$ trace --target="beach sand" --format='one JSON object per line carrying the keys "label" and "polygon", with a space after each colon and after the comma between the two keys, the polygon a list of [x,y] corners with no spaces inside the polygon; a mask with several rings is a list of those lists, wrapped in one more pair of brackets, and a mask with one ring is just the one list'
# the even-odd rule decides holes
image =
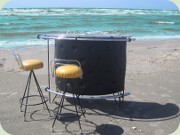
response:
{"label": "beach sand", "polygon": [[[179,125],[180,121],[179,115],[180,99],[180,82],[179,84],[180,76],[180,45],[179,47],[180,40],[171,39],[173,40],[160,40],[138,41],[127,43],[127,65],[125,87],[125,92],[129,92],[132,94],[124,98],[125,100],[118,109],[113,100],[83,100],[82,103],[86,110],[86,115],[87,121],[81,116],[82,128],[86,134],[107,135],[113,134],[114,135],[167,135],[175,131]],[[55,127],[55,133],[52,133],[51,127],[53,119],[49,117],[46,110],[42,110],[38,111],[32,115],[33,120],[29,116],[33,110],[41,109],[43,106],[33,107],[29,107],[27,118],[28,122],[24,122],[23,118],[23,114],[20,110],[19,100],[22,96],[24,90],[28,72],[20,71],[11,50],[9,49],[1,49],[0,54],[0,122],[3,128],[9,133],[15,135],[60,135],[66,135],[77,134],[79,131],[78,122],[75,120],[67,120],[62,123],[57,120]],[[44,68],[36,71],[39,82],[41,86],[47,86],[47,47],[36,46],[38,47],[31,47],[20,49],[19,53],[21,54],[22,59],[33,58],[41,59],[44,63]],[[53,110],[56,105],[48,103],[49,108]],[[51,59],[53,58],[53,45],[50,49]],[[54,78],[51,77],[52,87],[55,87],[54,82]],[[49,95],[43,89],[44,95]],[[36,88],[33,85],[32,88]]]}

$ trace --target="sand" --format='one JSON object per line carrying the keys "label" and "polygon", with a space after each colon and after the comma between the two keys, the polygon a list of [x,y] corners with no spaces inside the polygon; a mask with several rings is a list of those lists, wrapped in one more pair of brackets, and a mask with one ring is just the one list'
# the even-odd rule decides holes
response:
{"label": "sand", "polygon": [[[180,121],[179,115],[180,99],[180,86],[179,82],[180,78],[180,53],[179,40],[171,39],[173,40],[135,41],[128,43],[127,48],[127,66],[125,86],[125,92],[129,92],[132,94],[128,96],[118,109],[113,100],[92,100],[82,101],[83,106],[86,108],[86,116],[87,122],[82,116],[81,119],[83,132],[87,134],[106,135],[114,134],[115,135],[167,135],[175,131],[179,125]],[[55,127],[55,134],[51,130],[51,126],[54,118],[50,118],[46,110],[41,110],[42,106],[32,107],[28,110],[27,118],[28,122],[24,122],[23,118],[23,114],[20,110],[19,100],[22,96],[25,86],[28,73],[23,71],[20,71],[13,55],[12,50],[8,49],[0,49],[0,122],[3,128],[9,133],[15,135],[60,135],[65,135],[78,134],[79,132],[78,124],[76,120],[66,120],[62,122],[57,121]],[[47,47],[38,46],[36,47],[28,47],[20,49],[19,52],[21,55],[22,59],[38,58],[44,61],[44,68],[36,72],[39,82],[41,86],[47,86]],[[53,110],[57,105],[48,103],[49,108]],[[50,49],[51,59],[53,59],[53,45]],[[32,115],[33,119],[29,116],[36,109],[40,110]],[[51,77],[52,87],[55,87],[53,77]],[[47,96],[48,94],[43,89],[43,93]]]}

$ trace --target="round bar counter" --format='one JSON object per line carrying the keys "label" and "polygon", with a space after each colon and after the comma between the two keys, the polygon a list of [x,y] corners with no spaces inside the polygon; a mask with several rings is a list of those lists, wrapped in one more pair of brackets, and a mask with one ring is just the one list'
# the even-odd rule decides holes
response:
{"label": "round bar counter", "polygon": [[[129,36],[109,35],[111,36],[97,35],[80,36],[78,35],[64,35],[60,34],[52,35],[40,35],[39,39],[40,38],[47,39],[55,39],[55,54],[54,59],[65,59],[78,60],[81,64],[83,72],[83,77],[80,81],[80,86],[78,94],[83,95],[101,95],[110,94],[122,91],[124,91],[125,78],[126,68],[126,44],[131,41],[131,37]],[[64,79],[56,78],[56,84],[59,89],[63,88],[64,83]],[[79,81],[78,79],[73,81],[73,88],[78,89],[76,81]],[[68,88],[67,92],[72,93],[71,88]]]}

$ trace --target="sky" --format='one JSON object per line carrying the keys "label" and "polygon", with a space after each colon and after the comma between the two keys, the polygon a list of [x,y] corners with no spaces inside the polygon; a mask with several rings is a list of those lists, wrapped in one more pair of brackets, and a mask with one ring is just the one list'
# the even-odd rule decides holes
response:
{"label": "sky", "polygon": [[154,9],[173,10],[177,10],[177,8],[173,3],[168,0],[10,0],[9,2],[5,4],[4,8],[32,8],[39,7],[37,8],[55,7],[72,7],[89,8],[123,8],[142,9]]}

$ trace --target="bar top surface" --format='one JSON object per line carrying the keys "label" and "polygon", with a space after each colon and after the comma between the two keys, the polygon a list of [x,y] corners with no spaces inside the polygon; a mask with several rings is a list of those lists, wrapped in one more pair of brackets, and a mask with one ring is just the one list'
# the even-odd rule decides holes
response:
{"label": "bar top surface", "polygon": [[79,40],[94,41],[127,41],[129,42],[133,40],[131,37],[133,36],[123,35],[119,35],[115,34],[109,35],[103,35],[101,34],[97,35],[99,34],[94,35],[88,34],[84,35],[72,34],[41,34],[36,37],[39,39],[48,39],[63,40]]}

